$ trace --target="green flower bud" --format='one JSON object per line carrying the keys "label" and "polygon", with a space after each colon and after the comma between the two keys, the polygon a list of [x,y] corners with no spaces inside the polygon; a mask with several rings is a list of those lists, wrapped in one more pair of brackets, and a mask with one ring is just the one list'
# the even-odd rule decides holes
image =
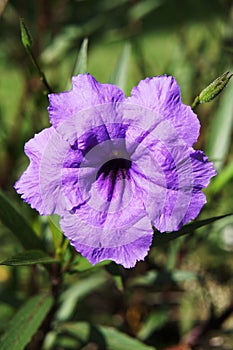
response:
{"label": "green flower bud", "polygon": [[32,38],[30,33],[24,22],[24,21],[21,17],[20,21],[21,37],[21,38],[23,45],[27,51],[31,51],[32,45]]}
{"label": "green flower bud", "polygon": [[202,103],[209,102],[215,98],[218,94],[220,94],[227,84],[231,78],[233,74],[229,74],[229,72],[226,72],[216,79],[202,91],[199,95],[199,103]]}

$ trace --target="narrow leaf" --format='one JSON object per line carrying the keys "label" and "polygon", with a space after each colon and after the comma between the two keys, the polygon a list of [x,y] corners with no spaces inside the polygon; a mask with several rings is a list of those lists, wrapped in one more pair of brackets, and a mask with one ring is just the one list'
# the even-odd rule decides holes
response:
{"label": "narrow leaf", "polygon": [[198,274],[189,271],[181,270],[175,270],[171,271],[167,270],[163,270],[160,272],[156,271],[152,271],[150,270],[142,275],[135,277],[128,282],[128,284],[131,288],[135,286],[141,286],[145,287],[158,286],[165,285],[169,283],[176,282],[178,283],[189,280],[198,279]]}
{"label": "narrow leaf", "polygon": [[142,326],[138,334],[138,338],[143,341],[144,340],[145,340],[156,330],[160,328],[164,325],[165,325],[169,318],[169,312],[166,310],[158,310],[151,312],[142,325]]}
{"label": "narrow leaf", "polygon": [[44,293],[33,297],[24,304],[16,314],[10,322],[5,333],[3,335],[0,340],[0,350],[23,350],[37,330],[46,316],[52,306],[53,302],[53,298],[46,293]]}
{"label": "narrow leaf", "polygon": [[233,179],[233,162],[231,162],[225,166],[221,171],[211,182],[206,191],[206,193],[211,194],[215,194],[221,191],[224,187],[228,183]]}
{"label": "narrow leaf", "polygon": [[214,217],[194,222],[184,226],[179,230],[177,231],[169,232],[165,233],[161,233],[154,229],[155,232],[153,240],[153,245],[156,246],[177,238],[183,236],[183,235],[192,233],[197,229],[210,224],[216,221],[231,215],[233,215],[233,212],[228,214]]}
{"label": "narrow leaf", "polygon": [[18,266],[22,266],[40,264],[47,264],[56,262],[58,261],[54,258],[47,255],[42,251],[38,250],[29,250],[15,255],[0,262],[0,265]]}
{"label": "narrow leaf", "polygon": [[219,106],[216,113],[213,118],[211,127],[209,135],[209,140],[206,153],[214,162],[215,167],[217,171],[220,171],[222,168],[227,156],[231,142],[231,138],[233,125],[233,101],[232,97],[233,91],[233,82],[229,82],[227,89],[223,93],[220,102]]}
{"label": "narrow leaf", "polygon": [[72,271],[83,272],[83,271],[92,270],[98,270],[100,266],[104,266],[108,265],[112,263],[112,261],[108,260],[104,260],[98,263],[99,264],[92,265],[87,259],[80,255],[77,255],[77,256],[74,261],[72,265]]}
{"label": "narrow leaf", "polygon": [[136,21],[144,17],[162,5],[164,1],[160,0],[143,0],[145,1],[137,2],[131,8],[129,15],[132,20]]}
{"label": "narrow leaf", "polygon": [[103,326],[94,326],[89,324],[85,322],[78,322],[76,323],[68,323],[64,324],[58,328],[58,332],[64,332],[76,337],[85,343],[91,342],[95,342],[100,345],[103,345],[106,349],[117,350],[156,350],[156,348],[148,345],[144,344],[138,340],[127,335],[111,327]]}
{"label": "narrow leaf", "polygon": [[64,236],[61,231],[58,224],[58,217],[54,215],[53,217],[49,217],[49,225],[52,235],[54,245],[56,250],[61,248],[63,242]]}
{"label": "narrow leaf", "polygon": [[43,244],[39,238],[22,215],[6,197],[0,190],[0,219],[5,226],[16,236],[22,245],[26,249],[38,249],[43,250]]}
{"label": "narrow leaf", "polygon": [[[88,44],[88,40],[89,39],[85,38],[82,43],[81,46],[80,51],[79,49],[78,55],[74,68],[72,72],[72,76],[75,76],[79,74],[82,74],[87,72],[87,54]],[[72,88],[72,85],[70,79],[69,80],[67,83],[66,89],[68,90]]]}
{"label": "narrow leaf", "polygon": [[129,63],[131,47],[129,43],[126,43],[125,45],[118,61],[115,69],[110,80],[110,83],[114,84],[121,88],[123,90],[125,89],[127,78]]}
{"label": "narrow leaf", "polygon": [[86,73],[87,71],[87,54],[88,44],[88,40],[89,39],[85,38],[82,43],[81,47],[79,51],[78,56],[75,67],[73,73],[74,76],[79,74]]}
{"label": "narrow leaf", "polygon": [[96,273],[91,273],[87,276],[86,274],[85,278],[80,278],[77,282],[72,284],[61,296],[61,306],[57,313],[57,320],[62,321],[68,320],[72,316],[76,306],[82,299],[91,293],[95,290],[95,291],[106,282],[106,275],[100,270]]}

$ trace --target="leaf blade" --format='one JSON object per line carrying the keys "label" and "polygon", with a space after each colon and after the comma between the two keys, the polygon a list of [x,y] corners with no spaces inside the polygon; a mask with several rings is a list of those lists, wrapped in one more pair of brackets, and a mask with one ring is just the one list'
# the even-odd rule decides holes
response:
{"label": "leaf blade", "polygon": [[43,293],[33,297],[24,304],[16,314],[10,322],[5,333],[3,335],[0,340],[0,350],[23,350],[37,330],[49,311],[53,304],[53,298],[47,293]]}
{"label": "leaf blade", "polygon": [[53,263],[58,261],[54,258],[47,255],[42,251],[38,250],[28,250],[23,252],[22,252],[15,255],[2,261],[0,261],[0,265],[17,266],[25,266],[39,264],[48,264]]}
{"label": "leaf blade", "polygon": [[43,250],[43,246],[42,242],[31,227],[27,221],[22,215],[6,197],[2,191],[0,191],[0,219],[5,226],[16,236],[22,245],[26,249],[38,249]]}
{"label": "leaf blade", "polygon": [[220,101],[219,107],[213,119],[209,135],[210,135],[208,144],[207,145],[207,153],[210,158],[213,159],[216,170],[219,171],[221,170],[226,159],[228,151],[230,146],[232,129],[233,127],[233,101],[232,97],[233,87],[233,83],[230,82],[227,89],[223,92],[222,97]]}
{"label": "leaf blade", "polygon": [[126,85],[127,79],[129,62],[130,56],[131,48],[130,44],[126,42],[123,49],[116,66],[114,70],[110,79],[110,83],[117,85],[120,88],[124,91]]}
{"label": "leaf blade", "polygon": [[89,39],[85,38],[82,43],[79,51],[78,56],[73,73],[72,75],[74,76],[80,74],[86,73],[87,71],[87,56],[88,44],[88,40]]}
{"label": "leaf blade", "polygon": [[107,349],[116,350],[156,350],[156,348],[148,345],[143,344],[140,340],[133,338],[126,334],[121,332],[116,329],[112,327],[104,326],[95,326],[91,325],[86,322],[78,322],[74,323],[68,323],[61,325],[57,330],[61,332],[66,332],[71,335],[80,337],[83,342],[93,341],[97,341],[104,337],[105,344]]}
{"label": "leaf blade", "polygon": [[154,235],[153,242],[153,246],[156,246],[160,244],[163,244],[169,241],[177,238],[183,236],[183,235],[192,233],[197,229],[210,224],[223,218],[233,215],[233,213],[228,213],[230,214],[227,214],[210,218],[201,220],[196,222],[193,222],[182,227],[180,230],[171,232],[161,233],[157,231],[154,229],[155,234]]}

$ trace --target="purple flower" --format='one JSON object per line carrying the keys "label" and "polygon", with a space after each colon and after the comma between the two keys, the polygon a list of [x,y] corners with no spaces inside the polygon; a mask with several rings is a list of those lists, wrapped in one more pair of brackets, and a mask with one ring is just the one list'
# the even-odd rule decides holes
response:
{"label": "purple flower", "polygon": [[38,134],[25,145],[25,152],[30,159],[30,164],[15,185],[16,190],[31,207],[37,209],[41,215],[59,214],[61,218],[61,228],[74,247],[93,264],[97,263],[105,259],[111,259],[128,268],[146,256],[152,241],[153,233],[152,225],[162,232],[177,230],[198,215],[206,200],[202,190],[216,173],[213,166],[201,151],[195,151],[192,147],[198,138],[200,125],[196,116],[190,107],[182,104],[179,87],[173,77],[161,76],[143,80],[132,91],[131,97],[126,98],[124,94],[117,86],[99,83],[88,73],[73,78],[73,89],[67,92],[49,95],[50,105],[48,109],[52,126]]}

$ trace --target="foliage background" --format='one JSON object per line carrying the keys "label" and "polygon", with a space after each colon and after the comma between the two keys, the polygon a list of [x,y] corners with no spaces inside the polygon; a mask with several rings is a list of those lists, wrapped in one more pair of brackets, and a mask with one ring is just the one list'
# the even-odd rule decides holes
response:
{"label": "foliage background", "polygon": [[[70,78],[80,57],[78,53],[84,38],[88,38],[88,50],[87,69],[98,81],[116,83],[128,93],[138,81],[148,76],[167,74],[174,75],[181,87],[183,103],[191,104],[195,96],[214,79],[225,71],[232,71],[233,51],[233,5],[231,0],[137,0],[49,0],[14,0],[10,1],[0,0],[0,165],[0,184],[1,188],[0,215],[1,262],[32,247],[29,236],[32,228],[41,240],[46,254],[31,253],[3,263],[0,267],[0,333],[4,334],[0,349],[45,349],[121,350],[140,349],[188,349],[196,342],[196,349],[233,349],[233,341],[232,257],[233,243],[233,220],[230,216],[186,236],[159,246],[154,245],[145,261],[138,263],[134,269],[128,270],[108,262],[102,266],[92,267],[68,246],[62,237],[57,226],[57,218],[50,219],[39,216],[16,195],[12,186],[29,162],[22,151],[24,143],[48,124],[46,91],[20,40],[19,18],[23,17],[34,39],[33,50],[53,90],[59,92],[70,88]],[[210,103],[199,106],[196,110],[202,126],[201,135],[196,147],[204,149],[217,168],[218,174],[206,191],[208,202],[201,214],[200,219],[233,212],[232,195],[233,162],[232,135],[233,109],[233,86],[232,81],[220,96]],[[54,288],[54,275],[60,288],[60,296]],[[25,309],[15,321],[16,312],[24,305]],[[43,345],[38,340],[43,331],[46,335]],[[18,218],[11,206],[12,202],[20,213]],[[6,345],[12,338],[17,339],[14,344]],[[16,331],[7,337],[8,329]],[[42,320],[47,320],[47,329],[44,321],[38,333]],[[27,218],[28,225],[23,221],[21,215]],[[50,294],[51,285],[54,304]],[[7,323],[13,318],[13,323]]]}

